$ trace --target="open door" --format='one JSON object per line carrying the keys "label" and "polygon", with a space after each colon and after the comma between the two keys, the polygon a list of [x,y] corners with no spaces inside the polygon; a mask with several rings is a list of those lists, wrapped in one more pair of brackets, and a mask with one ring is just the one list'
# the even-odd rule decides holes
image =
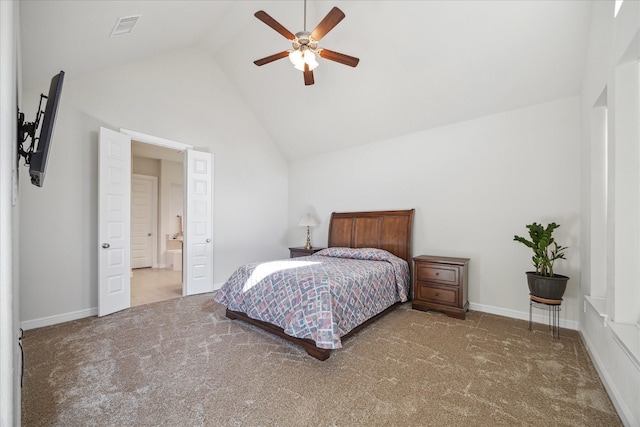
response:
{"label": "open door", "polygon": [[100,127],[99,136],[99,179],[98,186],[99,194],[98,217],[99,237],[98,241],[99,247],[99,271],[98,316],[104,316],[130,307],[130,265],[131,261],[130,250],[130,211],[131,141],[130,136]]}
{"label": "open door", "polygon": [[186,162],[185,180],[186,188],[185,218],[184,227],[185,239],[183,249],[183,295],[191,295],[213,291],[213,210],[212,201],[213,163],[211,154],[192,150],[185,150]]}

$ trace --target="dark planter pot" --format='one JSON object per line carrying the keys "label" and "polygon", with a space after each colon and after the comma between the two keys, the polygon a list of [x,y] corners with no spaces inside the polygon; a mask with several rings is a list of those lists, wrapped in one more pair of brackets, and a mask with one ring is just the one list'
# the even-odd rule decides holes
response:
{"label": "dark planter pot", "polygon": [[556,300],[560,300],[564,294],[569,277],[556,274],[552,277],[547,277],[540,275],[535,272],[526,272],[529,289],[531,294],[543,298]]}

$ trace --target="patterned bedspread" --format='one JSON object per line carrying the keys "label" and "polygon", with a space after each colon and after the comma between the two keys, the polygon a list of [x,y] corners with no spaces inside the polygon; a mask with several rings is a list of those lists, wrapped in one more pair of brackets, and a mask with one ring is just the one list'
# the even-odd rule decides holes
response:
{"label": "patterned bedspread", "polygon": [[328,248],[310,256],[263,263],[252,263],[239,268],[215,295],[214,299],[231,310],[245,313],[252,318],[268,322],[280,327],[291,336],[315,341],[317,347],[332,349],[341,348],[341,337],[365,321],[397,302],[407,301],[410,283],[409,268],[407,262],[386,251],[379,249]]}

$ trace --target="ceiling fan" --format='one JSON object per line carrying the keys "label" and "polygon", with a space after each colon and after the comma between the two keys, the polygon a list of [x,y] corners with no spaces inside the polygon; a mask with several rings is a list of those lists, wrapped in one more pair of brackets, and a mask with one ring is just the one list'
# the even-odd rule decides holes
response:
{"label": "ceiling fan", "polygon": [[320,23],[310,32],[306,32],[306,0],[304,4],[304,30],[295,34],[288,30],[264,11],[260,10],[253,15],[257,18],[292,42],[292,48],[258,60],[254,62],[258,67],[288,56],[296,69],[303,71],[305,85],[314,85],[313,70],[320,64],[315,60],[316,56],[353,67],[357,66],[359,59],[351,56],[318,47],[318,42],[346,16],[338,7],[333,7]]}

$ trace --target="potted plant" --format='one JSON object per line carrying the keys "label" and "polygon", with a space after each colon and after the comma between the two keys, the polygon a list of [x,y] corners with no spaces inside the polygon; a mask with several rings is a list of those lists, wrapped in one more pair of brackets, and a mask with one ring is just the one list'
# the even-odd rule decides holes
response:
{"label": "potted plant", "polygon": [[559,259],[565,259],[565,252],[567,248],[557,244],[552,235],[554,231],[559,225],[553,222],[544,227],[540,224],[534,223],[525,226],[529,231],[530,240],[517,235],[514,236],[514,240],[522,243],[533,250],[532,262],[535,267],[536,271],[526,272],[529,289],[531,294],[543,298],[557,300],[561,299],[565,291],[567,282],[569,277],[553,273],[554,262]]}

